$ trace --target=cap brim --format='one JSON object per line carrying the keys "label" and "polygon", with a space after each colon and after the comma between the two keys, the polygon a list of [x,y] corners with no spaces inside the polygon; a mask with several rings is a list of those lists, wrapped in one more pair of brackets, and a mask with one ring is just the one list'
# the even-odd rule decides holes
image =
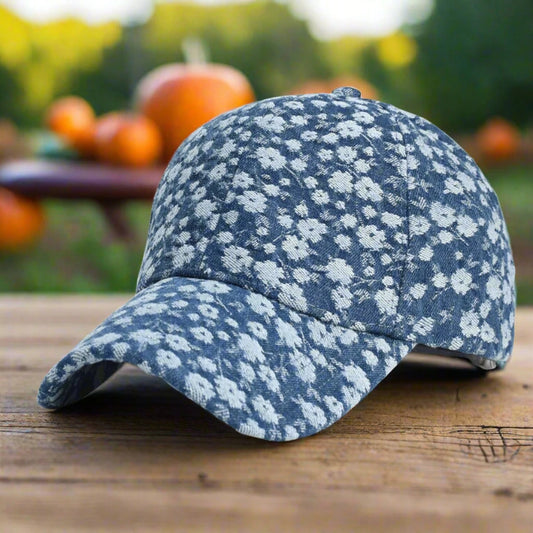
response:
{"label": "cap brim", "polygon": [[143,290],[110,316],[49,371],[40,387],[38,401],[42,407],[56,409],[80,400],[109,378],[124,363],[131,363],[146,372],[160,377],[170,385],[242,434],[273,441],[288,441],[316,433],[336,422],[382,381],[415,344],[384,336],[356,331],[324,322],[238,286],[206,280],[174,277],[159,282]]}

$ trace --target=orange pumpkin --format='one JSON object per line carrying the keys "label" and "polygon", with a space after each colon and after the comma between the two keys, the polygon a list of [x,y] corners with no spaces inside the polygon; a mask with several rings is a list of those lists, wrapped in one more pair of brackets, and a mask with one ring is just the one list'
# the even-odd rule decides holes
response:
{"label": "orange pumpkin", "polygon": [[339,87],[350,86],[359,89],[363,98],[372,99],[378,99],[379,95],[377,89],[364,79],[346,75],[347,76],[340,76],[327,80],[309,80],[295,87],[288,92],[288,94],[304,94],[329,93]]}
{"label": "orange pumpkin", "polygon": [[162,149],[162,141],[160,133],[156,125],[148,118],[144,116],[130,113],[118,112],[113,112],[98,118],[95,129],[95,151],[98,159],[104,162],[117,165],[135,167],[143,167],[152,164],[160,157]]}
{"label": "orange pumpkin", "polygon": [[45,120],[48,128],[64,140],[66,144],[75,149],[83,155],[88,157],[93,155],[94,149],[94,137],[95,115],[93,110],[89,103],[82,98],[75,96],[68,96],[60,99],[54,102],[48,109]]}
{"label": "orange pumpkin", "polygon": [[214,64],[170,64],[158,68],[146,75],[139,83],[135,97],[136,107],[144,114],[155,122],[162,133],[165,159],[170,159],[176,149],[187,136],[203,124],[222,113],[251,102],[255,99],[251,85],[243,74],[229,66]]}
{"label": "orange pumpkin", "polygon": [[43,211],[40,205],[33,201],[17,195],[6,189],[0,187],[0,250],[15,250],[26,246],[35,240],[43,231],[45,224],[45,219]]}
{"label": "orange pumpkin", "polygon": [[520,133],[518,129],[503,118],[495,117],[486,122],[480,129],[477,134],[476,139],[479,149],[482,155],[489,159],[501,161],[511,159],[518,154],[520,147]]}

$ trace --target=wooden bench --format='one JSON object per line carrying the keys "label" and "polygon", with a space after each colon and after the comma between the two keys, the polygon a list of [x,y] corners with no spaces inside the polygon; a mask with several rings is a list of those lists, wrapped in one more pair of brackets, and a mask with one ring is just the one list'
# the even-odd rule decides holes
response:
{"label": "wooden bench", "polygon": [[3,295],[0,302],[0,531],[266,531],[361,531],[408,532],[493,531],[511,533],[532,531],[533,517],[533,308],[518,311],[516,345],[511,363],[504,371],[483,375],[465,363],[432,356],[410,355],[383,383],[341,421],[317,436],[285,444],[268,443],[239,435],[162,382],[131,367],[123,369],[92,396],[62,411],[53,414],[36,406],[36,391],[46,371],[109,313],[127,300],[127,296],[27,296]]}

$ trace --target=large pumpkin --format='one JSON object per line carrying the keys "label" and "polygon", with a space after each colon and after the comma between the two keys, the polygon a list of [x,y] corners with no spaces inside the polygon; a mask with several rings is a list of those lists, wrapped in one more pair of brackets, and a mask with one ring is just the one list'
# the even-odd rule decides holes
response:
{"label": "large pumpkin", "polygon": [[232,67],[216,64],[170,64],[159,67],[145,76],[139,83],[135,97],[136,108],[156,123],[162,133],[165,159],[170,159],[175,150],[188,135],[203,124],[222,113],[251,102],[255,99],[251,85],[243,74]]}
{"label": "large pumpkin", "polygon": [[40,205],[28,199],[19,196],[4,188],[0,188],[0,250],[13,250],[24,247],[32,242],[41,234],[45,224],[45,219],[43,211]]}

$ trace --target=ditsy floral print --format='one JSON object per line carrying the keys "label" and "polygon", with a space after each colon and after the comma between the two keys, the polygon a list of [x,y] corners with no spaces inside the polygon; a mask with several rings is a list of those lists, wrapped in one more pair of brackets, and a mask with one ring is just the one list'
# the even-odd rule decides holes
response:
{"label": "ditsy floral print", "polygon": [[357,92],[346,87],[329,94],[280,97],[245,106],[218,117],[191,135],[180,147],[165,172],[154,201],[150,228],[135,298],[110,317],[51,370],[40,388],[39,403],[52,409],[78,400],[103,382],[126,361],[161,378],[243,434],[271,440],[290,440],[316,433],[339,419],[375,387],[416,344],[463,354],[481,367],[503,366],[511,353],[514,321],[514,270],[507,233],[497,198],[477,166],[457,144],[429,122],[388,105],[359,98]]}

